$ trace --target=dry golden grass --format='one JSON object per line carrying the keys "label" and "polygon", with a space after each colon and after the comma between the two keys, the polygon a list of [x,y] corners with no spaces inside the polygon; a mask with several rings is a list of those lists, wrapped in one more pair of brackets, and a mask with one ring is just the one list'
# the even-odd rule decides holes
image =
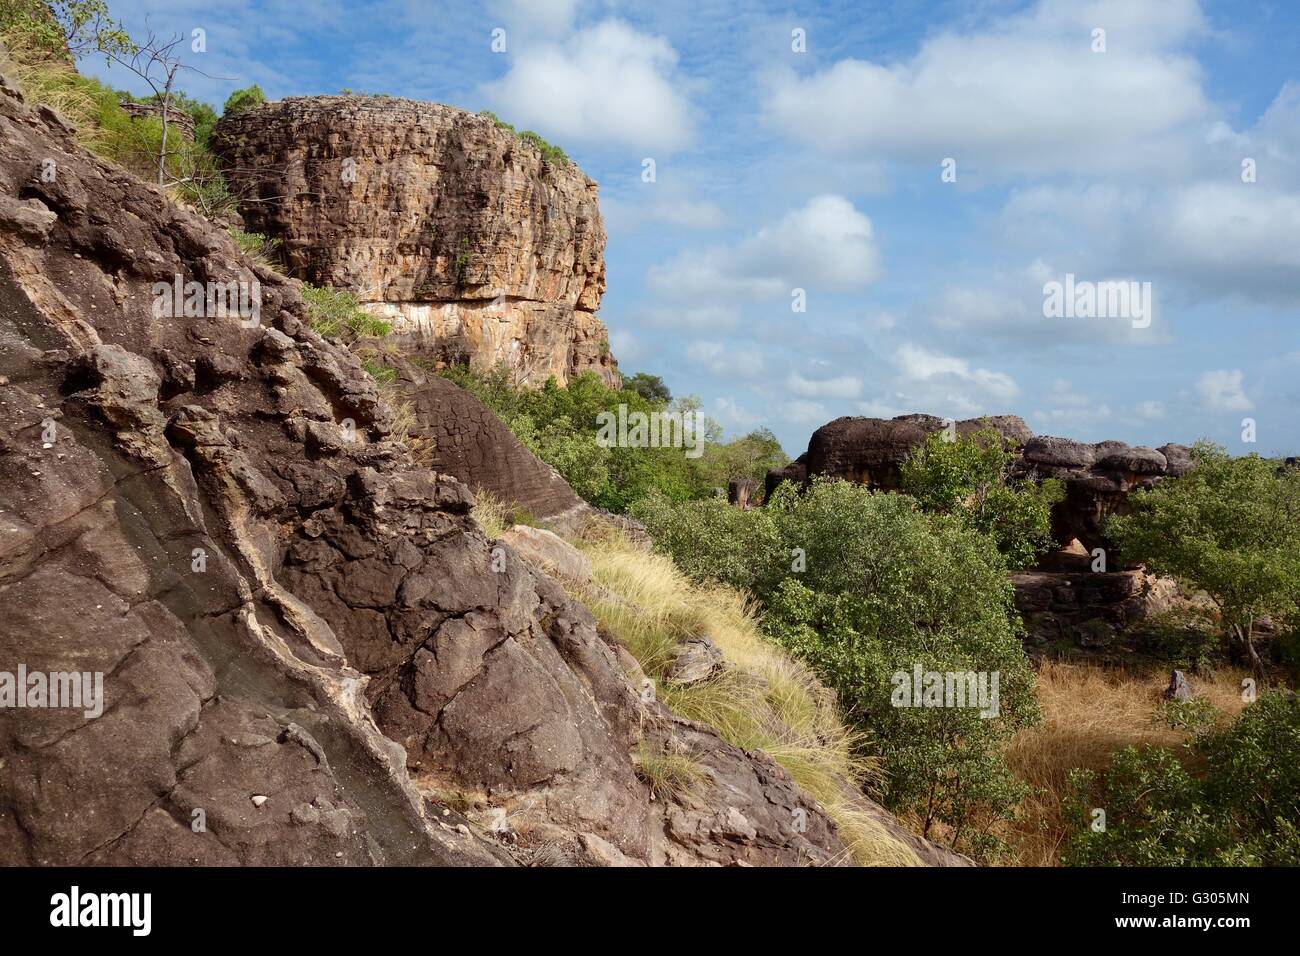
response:
{"label": "dry golden grass", "polygon": [[[1043,716],[1041,725],[1020,731],[1012,741],[1008,754],[1009,767],[1034,791],[1020,806],[1015,825],[1002,834],[1014,849],[1016,865],[1057,866],[1059,854],[1072,826],[1064,819],[1062,805],[1071,768],[1104,769],[1113,753],[1129,745],[1175,747],[1187,740],[1190,732],[1173,728],[1161,715],[1162,694],[1168,683],[1169,669],[1155,667],[1139,671],[1082,663],[1043,662],[1038,669],[1037,692]],[[1247,673],[1233,670],[1220,670],[1211,678],[1190,677],[1196,695],[1210,703],[1224,721],[1235,717],[1242,711],[1241,680]]]}
{"label": "dry golden grass", "polygon": [[19,31],[8,31],[1,38],[8,52],[0,52],[0,71],[18,85],[30,102],[48,105],[78,128],[79,136],[93,137],[98,104],[73,67],[41,50]]}
{"label": "dry golden grass", "polygon": [[[874,762],[861,758],[860,737],[840,719],[834,697],[806,668],[761,635],[752,609],[740,594],[730,589],[696,584],[688,580],[667,557],[633,548],[616,535],[603,535],[582,542],[601,590],[578,594],[604,628],[623,644],[657,685],[659,698],[675,714],[713,726],[727,742],[744,749],[762,749],[788,771],[797,784],[814,798],[834,820],[854,862],[864,865],[919,865],[916,854],[866,811],[856,795],[878,770]],[[718,678],[696,685],[677,685],[662,679],[679,637],[707,635],[722,652],[729,666]],[[479,519],[490,525],[494,516],[485,515]]]}

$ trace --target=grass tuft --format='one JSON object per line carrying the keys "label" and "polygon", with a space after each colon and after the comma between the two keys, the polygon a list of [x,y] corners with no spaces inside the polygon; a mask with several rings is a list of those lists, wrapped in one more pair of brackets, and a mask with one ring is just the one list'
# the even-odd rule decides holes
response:
{"label": "grass tuft", "polygon": [[[920,862],[910,848],[892,836],[881,821],[866,810],[858,794],[878,773],[876,762],[861,756],[863,739],[840,718],[833,694],[821,685],[807,669],[761,635],[753,609],[734,589],[691,583],[665,555],[646,553],[615,535],[603,535],[580,542],[593,565],[597,589],[578,593],[601,625],[626,648],[655,682],[660,701],[679,716],[713,725],[727,742],[744,749],[760,749],[771,755],[832,817],[855,862],[865,865],[916,865]],[[700,684],[678,685],[664,679],[680,637],[706,634],[722,652],[728,666],[714,679]]]}

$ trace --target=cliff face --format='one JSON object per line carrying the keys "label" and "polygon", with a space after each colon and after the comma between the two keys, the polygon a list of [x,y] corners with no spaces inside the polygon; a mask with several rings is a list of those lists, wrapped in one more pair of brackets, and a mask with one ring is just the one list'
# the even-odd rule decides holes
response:
{"label": "cliff face", "polygon": [[519,381],[536,384],[553,375],[562,382],[589,369],[613,385],[618,379],[605,328],[596,315],[605,287],[604,260],[605,233],[597,202],[597,185],[570,162],[546,160],[540,150],[486,118],[445,106],[391,98],[361,97],[291,98],[221,119],[213,139],[226,173],[239,193],[257,200],[243,204],[248,229],[277,238],[291,273],[314,283],[352,289],[370,311],[393,321],[395,330],[448,363],[467,359],[484,368],[506,362]]}

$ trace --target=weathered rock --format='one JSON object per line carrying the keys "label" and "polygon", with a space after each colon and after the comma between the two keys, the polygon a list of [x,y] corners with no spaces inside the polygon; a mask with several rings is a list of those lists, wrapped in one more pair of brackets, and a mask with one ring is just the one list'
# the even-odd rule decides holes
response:
{"label": "weathered rock", "polygon": [[747,508],[756,503],[758,497],[757,482],[751,479],[739,479],[733,478],[728,483],[727,495],[730,504],[743,508]]}
{"label": "weathered rock", "polygon": [[1144,649],[1142,624],[1183,604],[1183,598],[1173,581],[1147,574],[1140,570],[1093,572],[1088,570],[1090,559],[1086,555],[1075,562],[1077,570],[1061,570],[1067,565],[1066,556],[1053,556],[1050,568],[1012,574],[1016,605],[1026,622],[1026,648],[1034,653],[1079,653],[1105,659],[1121,659]]}
{"label": "weathered rock", "polygon": [[1171,671],[1170,682],[1163,694],[1164,699],[1182,701],[1191,700],[1194,696],[1190,683],[1182,671],[1175,669]]}
{"label": "weathered rock", "polygon": [[722,652],[706,637],[692,637],[682,641],[677,645],[667,672],[668,679],[676,683],[683,684],[700,683],[713,677],[722,667],[724,658]]}
{"label": "weathered rock", "polygon": [[440,105],[393,98],[347,96],[291,98],[221,118],[213,142],[235,190],[259,199],[244,206],[247,228],[278,238],[291,274],[321,284],[352,289],[369,311],[392,321],[396,333],[434,361],[451,364],[468,360],[485,369],[505,362],[520,382],[540,384],[552,375],[561,383],[589,369],[612,385],[619,380],[605,328],[595,315],[605,288],[605,233],[597,202],[597,185],[570,162],[555,160],[486,117]]}
{"label": "weathered rock", "polygon": [[[957,434],[967,434],[990,427],[1021,450],[1014,474],[1022,480],[1060,479],[1065,489],[1065,499],[1052,508],[1053,533],[1062,547],[1077,539],[1088,551],[1099,547],[1107,550],[1112,567],[1123,559],[1103,531],[1106,520],[1113,514],[1126,512],[1131,492],[1150,487],[1163,478],[1184,474],[1191,466],[1190,450],[1178,444],[1155,449],[1112,441],[1090,444],[1052,436],[1033,436],[1023,421],[1015,416],[995,416],[956,422]],[[905,415],[890,420],[856,417],[839,418],[814,431],[805,459],[767,475],[768,493],[782,480],[804,480],[819,475],[862,483],[879,490],[898,490],[902,463],[928,435],[944,427],[944,421],[932,415]]]}
{"label": "weathered rock", "polygon": [[510,546],[534,566],[578,586],[590,584],[593,574],[591,562],[583,553],[552,531],[523,525],[515,525],[502,535],[499,541]]}
{"label": "weathered rock", "polygon": [[782,482],[788,481],[798,485],[806,483],[808,479],[807,458],[806,451],[789,464],[779,469],[770,470],[766,475],[764,497],[765,501],[769,499]]}
{"label": "weathered rock", "polygon": [[[928,415],[905,415],[890,420],[858,417],[841,417],[816,430],[809,442],[806,463],[808,477],[820,475],[852,481],[885,490],[897,490],[901,480],[901,466],[913,449],[924,442],[928,435],[944,429],[946,420]],[[1004,440],[1022,442],[1032,434],[1022,420],[1014,416],[997,416],[984,419],[971,419],[955,423],[956,434],[967,435],[987,428],[998,432]]]}

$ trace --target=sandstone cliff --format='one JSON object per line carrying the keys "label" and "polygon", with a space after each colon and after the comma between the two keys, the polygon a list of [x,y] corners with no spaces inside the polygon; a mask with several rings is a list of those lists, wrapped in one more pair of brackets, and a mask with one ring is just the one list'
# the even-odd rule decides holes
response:
{"label": "sandstone cliff", "polygon": [[[224,232],[168,201],[158,190],[83,152],[53,111],[31,108],[0,78],[0,662],[41,673],[102,673],[102,714],[62,706],[0,710],[0,864],[529,864],[821,864],[848,858],[833,823],[769,756],[730,746],[710,727],[681,720],[639,692],[636,672],[557,582],[478,528],[465,484],[415,464],[408,447],[392,439],[393,415],[353,355],[310,330],[297,283],[242,256]],[[709,782],[699,792],[658,798],[636,772],[632,755],[640,748],[692,755]],[[167,313],[175,277],[212,288],[255,289],[256,310]],[[918,860],[957,863],[868,806]]]}
{"label": "sandstone cliff", "polygon": [[519,381],[538,385],[552,375],[562,382],[589,369],[613,385],[619,380],[604,326],[596,316],[605,287],[604,260],[605,232],[597,202],[597,185],[570,162],[545,158],[540,150],[487,118],[445,106],[395,98],[353,96],[291,98],[221,119],[213,143],[236,193],[254,199],[243,206],[248,229],[277,238],[290,273],[315,283],[352,289],[369,311],[392,320],[396,333],[444,363],[469,360],[485,369],[505,362]]}

